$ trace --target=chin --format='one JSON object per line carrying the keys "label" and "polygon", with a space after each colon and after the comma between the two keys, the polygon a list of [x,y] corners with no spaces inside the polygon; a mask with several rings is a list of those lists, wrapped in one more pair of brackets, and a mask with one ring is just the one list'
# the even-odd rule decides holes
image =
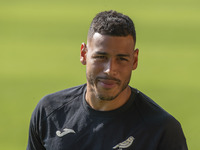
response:
{"label": "chin", "polygon": [[97,96],[100,100],[105,101],[111,101],[115,99],[119,94],[113,95],[97,94]]}

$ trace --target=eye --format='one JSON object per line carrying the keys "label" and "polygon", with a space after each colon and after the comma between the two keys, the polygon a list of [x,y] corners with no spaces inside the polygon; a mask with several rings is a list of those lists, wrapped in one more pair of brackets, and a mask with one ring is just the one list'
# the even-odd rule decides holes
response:
{"label": "eye", "polygon": [[128,61],[128,59],[123,57],[118,58],[122,61]]}
{"label": "eye", "polygon": [[98,55],[100,56],[95,56],[95,58],[100,59],[105,59],[106,57],[102,55]]}

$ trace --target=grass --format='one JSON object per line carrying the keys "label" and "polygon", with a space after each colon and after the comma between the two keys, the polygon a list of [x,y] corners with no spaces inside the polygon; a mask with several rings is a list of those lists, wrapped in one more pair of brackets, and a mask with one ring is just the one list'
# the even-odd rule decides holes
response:
{"label": "grass", "polygon": [[174,1],[170,0],[161,2],[157,0],[149,1],[128,0],[122,1],[117,0],[103,1],[71,1],[27,1],[23,0],[15,1],[4,1],[0,1],[0,68],[0,101],[1,107],[0,114],[1,120],[0,141],[1,139],[0,149],[7,150],[18,150],[25,149],[27,142],[29,121],[32,111],[37,103],[44,95],[73,86],[85,83],[85,68],[79,61],[79,55],[80,45],[83,41],[86,42],[87,31],[91,20],[97,12],[104,10],[115,9],[128,15],[134,20],[136,26],[137,36],[137,46],[140,50],[139,62],[139,66],[137,70],[133,72],[133,76],[130,84],[142,91],[152,98],[160,105],[177,118],[181,123],[187,139],[188,146],[190,150],[195,150],[200,148],[198,142],[200,138],[199,117],[200,112],[198,107],[200,103],[199,98],[200,82],[199,78],[200,74],[199,67],[200,63],[199,56],[200,55],[199,48],[200,21],[198,18],[200,14],[199,6],[200,2],[196,0],[176,0]]}

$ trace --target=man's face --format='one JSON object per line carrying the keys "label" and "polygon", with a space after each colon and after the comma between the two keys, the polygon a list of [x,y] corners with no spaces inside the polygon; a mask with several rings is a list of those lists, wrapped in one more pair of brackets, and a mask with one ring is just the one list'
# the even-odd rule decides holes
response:
{"label": "man's face", "polygon": [[99,99],[104,100],[113,100],[123,92],[128,86],[131,76],[132,70],[136,69],[137,66],[138,50],[134,50],[134,42],[132,36],[124,36],[126,37],[102,35],[96,32],[92,38],[88,40],[87,51],[85,55],[86,70],[87,84],[87,92]]}

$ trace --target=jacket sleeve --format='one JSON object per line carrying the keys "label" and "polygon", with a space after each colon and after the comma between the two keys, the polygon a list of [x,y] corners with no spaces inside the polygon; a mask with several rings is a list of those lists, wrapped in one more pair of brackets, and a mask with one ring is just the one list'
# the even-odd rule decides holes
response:
{"label": "jacket sleeve", "polygon": [[35,130],[32,124],[33,123],[30,123],[29,132],[28,142],[27,149],[25,150],[45,150],[45,149],[41,141],[39,136]]}
{"label": "jacket sleeve", "polygon": [[158,150],[188,150],[187,143],[186,145],[186,140],[182,129],[180,124],[176,119],[172,118],[171,118],[169,122],[165,125],[165,129],[163,133],[162,137],[159,143]]}
{"label": "jacket sleeve", "polygon": [[42,111],[41,107],[42,108],[40,104],[42,102],[39,102],[39,103],[34,110],[31,117],[29,129],[29,134],[27,148],[26,150],[45,150],[44,144],[42,140],[42,135],[41,135],[42,133],[40,129],[41,129],[42,123],[42,118],[44,118],[44,116],[42,115],[46,114]]}

